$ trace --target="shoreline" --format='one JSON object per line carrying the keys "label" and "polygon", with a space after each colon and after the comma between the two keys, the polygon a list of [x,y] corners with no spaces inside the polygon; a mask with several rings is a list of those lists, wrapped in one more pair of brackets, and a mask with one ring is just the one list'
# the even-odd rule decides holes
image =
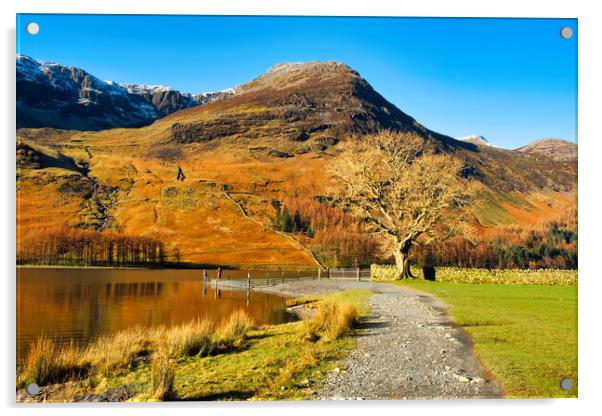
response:
{"label": "shoreline", "polygon": [[[249,327],[240,338],[240,344],[233,343],[231,348],[200,356],[183,352],[179,357],[187,359],[174,361],[172,369],[177,385],[177,395],[169,400],[181,401],[228,400],[310,400],[318,398],[318,389],[324,376],[356,346],[353,336],[340,336],[326,341],[318,347],[313,341],[308,341],[305,334],[306,328],[300,319],[290,322]],[[137,360],[135,368],[118,368],[106,374],[94,372],[57,383],[44,384],[40,393],[32,397],[24,389],[25,377],[17,385],[17,403],[46,402],[155,401],[147,381],[140,385],[138,378],[143,373],[145,381],[149,379],[153,366],[152,354]],[[352,293],[345,294],[343,299],[360,307],[368,303],[367,293]],[[92,377],[100,377],[108,388],[103,391],[90,388],[88,381]],[[245,374],[242,385],[236,384],[239,391],[233,391],[229,381],[241,375]],[[208,387],[205,383],[195,381],[214,375],[212,385]],[[282,362],[287,362],[285,367],[288,371],[282,373]],[[239,360],[232,360],[232,354],[238,354]],[[174,332],[172,328],[166,329],[167,333]],[[184,324],[179,330],[188,329]],[[293,348],[281,348],[290,344]]]}
{"label": "shoreline", "polygon": [[278,267],[271,265],[256,265],[252,266],[236,265],[202,265],[181,263],[176,265],[151,266],[147,267],[137,265],[129,266],[85,266],[53,265],[31,264],[16,264],[16,269],[25,268],[30,268],[35,269],[40,268],[63,269],[96,269],[135,270],[197,270],[201,271],[205,269],[214,271],[220,268],[223,270],[237,270],[254,272],[255,271],[302,271],[315,270],[318,268],[312,267],[302,267],[293,265]]}

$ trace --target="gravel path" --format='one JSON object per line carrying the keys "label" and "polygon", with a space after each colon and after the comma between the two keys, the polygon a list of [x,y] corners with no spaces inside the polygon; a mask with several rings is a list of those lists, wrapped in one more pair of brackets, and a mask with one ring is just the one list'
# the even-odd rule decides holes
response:
{"label": "gravel path", "polygon": [[461,329],[454,328],[445,312],[446,306],[427,294],[391,284],[347,281],[301,281],[276,285],[264,290],[292,296],[303,296],[356,288],[367,288],[375,293],[370,299],[371,315],[361,322],[357,337],[357,346],[341,366],[329,372],[317,397],[323,399],[411,399],[434,398],[445,399],[468,398],[500,398],[501,391],[498,385],[484,374],[470,347],[470,342]]}

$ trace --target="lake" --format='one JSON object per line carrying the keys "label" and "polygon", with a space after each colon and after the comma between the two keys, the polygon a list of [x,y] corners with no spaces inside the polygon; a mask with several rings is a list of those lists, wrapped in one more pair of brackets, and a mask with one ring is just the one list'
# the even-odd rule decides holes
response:
{"label": "lake", "polygon": [[[17,268],[17,362],[22,362],[31,344],[40,336],[46,335],[58,344],[74,343],[84,345],[102,334],[111,333],[140,325],[149,327],[164,324],[169,326],[198,318],[210,320],[218,324],[235,310],[245,309],[257,324],[271,324],[284,322],[292,319],[285,311],[285,299],[280,296],[265,293],[225,290],[215,291],[214,287],[202,285],[202,274],[201,270],[147,269],[41,268]],[[246,277],[246,271],[223,270],[222,279]],[[209,279],[214,278],[216,271],[209,271]]]}

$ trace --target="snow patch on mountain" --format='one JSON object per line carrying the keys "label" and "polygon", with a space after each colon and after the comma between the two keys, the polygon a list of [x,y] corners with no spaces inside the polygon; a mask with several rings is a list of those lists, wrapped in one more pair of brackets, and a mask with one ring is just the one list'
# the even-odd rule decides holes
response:
{"label": "snow patch on mountain", "polygon": [[[217,100],[227,98],[235,93],[235,88],[220,91],[195,94],[180,92],[168,86],[161,85],[123,84],[113,81],[104,81],[79,68],[34,59],[25,55],[16,54],[17,101],[17,123],[19,127],[35,127],[46,124],[47,120],[38,120],[40,110],[49,114],[53,128],[100,129],[115,127],[132,127],[148,124],[159,118],[176,111],[204,104]],[[87,109],[81,112],[78,108]]]}
{"label": "snow patch on mountain", "polygon": [[468,142],[475,144],[480,145],[497,148],[498,146],[495,145],[491,143],[481,135],[473,134],[475,135],[466,136],[462,137],[458,137],[457,140]]}

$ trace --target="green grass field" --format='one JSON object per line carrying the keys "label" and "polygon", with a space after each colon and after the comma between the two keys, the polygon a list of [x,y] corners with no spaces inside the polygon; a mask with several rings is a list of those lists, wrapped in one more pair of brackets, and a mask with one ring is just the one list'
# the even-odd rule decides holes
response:
{"label": "green grass field", "polygon": [[[433,294],[449,305],[452,319],[469,333],[474,343],[474,349],[484,365],[496,376],[503,386],[505,397],[515,398],[548,397],[577,397],[577,286],[517,285],[470,284],[431,282],[420,280],[398,282],[399,284]],[[575,385],[571,391],[560,390],[559,383],[562,377],[570,377]]]}

